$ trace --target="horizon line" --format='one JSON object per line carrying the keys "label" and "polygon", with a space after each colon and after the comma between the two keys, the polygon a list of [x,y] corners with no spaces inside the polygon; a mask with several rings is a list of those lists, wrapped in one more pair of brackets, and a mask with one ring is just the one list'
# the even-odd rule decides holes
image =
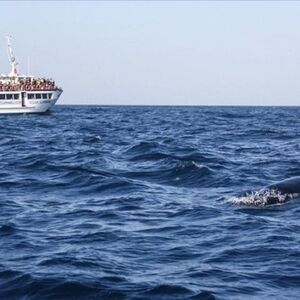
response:
{"label": "horizon line", "polygon": [[278,104],[273,105],[269,105],[269,104],[264,105],[256,104],[258,105],[244,104],[208,104],[210,105],[202,104],[189,104],[191,105],[183,104],[92,104],[86,103],[88,104],[71,104],[73,103],[61,104],[59,103],[54,106],[110,106],[108,107],[115,106],[132,106],[137,107],[135,106],[142,107],[193,107],[300,107],[300,103],[299,105],[276,105]]}

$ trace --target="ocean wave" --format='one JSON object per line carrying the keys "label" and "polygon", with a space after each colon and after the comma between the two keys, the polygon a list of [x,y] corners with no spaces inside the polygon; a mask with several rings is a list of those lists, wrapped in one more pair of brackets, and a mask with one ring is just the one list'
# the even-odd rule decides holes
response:
{"label": "ocean wave", "polygon": [[0,272],[0,295],[1,299],[26,299],[30,300],[49,299],[57,299],[61,300],[68,299],[103,299],[108,300],[127,299],[155,299],[206,300],[215,300],[216,298],[212,292],[206,291],[196,292],[181,285],[163,284],[159,284],[150,286],[142,283],[132,292],[132,285],[124,277],[115,275],[113,276],[102,276],[94,279],[89,276],[82,276],[81,280],[76,279],[76,275],[71,279],[51,275],[47,278],[43,276],[34,276],[19,271],[5,270]]}
{"label": "ocean wave", "polygon": [[7,278],[0,284],[1,289],[0,294],[1,299],[26,299],[30,300],[49,299],[57,299],[61,300],[66,299],[86,299],[92,299],[95,297],[100,297],[105,296],[105,294],[109,295],[109,290],[99,283],[78,282],[65,279],[53,278],[36,278],[28,274],[23,274],[20,272],[1,272],[0,277],[1,279],[3,275]]}
{"label": "ocean wave", "polygon": [[192,161],[178,161],[174,164],[171,160],[164,163],[167,167],[162,167],[165,165],[160,165],[156,168],[152,168],[149,170],[142,170],[127,172],[123,175],[130,178],[141,179],[144,181],[148,181],[153,182],[160,184],[164,184],[182,186],[199,187],[204,184],[210,182],[210,177],[215,173],[212,169],[207,166],[202,164],[198,164]]}
{"label": "ocean wave", "polygon": [[199,292],[201,293],[196,293],[189,289],[183,286],[166,284],[161,284],[153,287],[144,292],[143,293],[143,298],[148,300],[149,299],[169,299],[196,300],[214,300],[216,299],[212,293],[207,291]]}
{"label": "ocean wave", "polygon": [[154,149],[156,149],[163,146],[156,142],[150,142],[142,141],[144,142],[140,142],[134,145],[129,147],[124,153],[125,154],[131,154],[142,153],[153,150]]}
{"label": "ocean wave", "polygon": [[0,236],[5,236],[15,234],[17,230],[15,226],[11,224],[5,224],[1,226],[0,227]]}

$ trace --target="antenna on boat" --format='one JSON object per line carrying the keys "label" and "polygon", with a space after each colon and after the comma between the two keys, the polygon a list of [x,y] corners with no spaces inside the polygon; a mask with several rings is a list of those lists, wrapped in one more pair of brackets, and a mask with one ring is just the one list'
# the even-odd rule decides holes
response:
{"label": "antenna on boat", "polygon": [[10,35],[6,35],[8,51],[8,55],[9,61],[11,65],[11,71],[8,76],[14,77],[18,76],[17,67],[18,64],[14,55],[11,44],[11,37]]}
{"label": "antenna on boat", "polygon": [[27,60],[27,76],[31,75],[30,74],[30,58],[28,55]]}

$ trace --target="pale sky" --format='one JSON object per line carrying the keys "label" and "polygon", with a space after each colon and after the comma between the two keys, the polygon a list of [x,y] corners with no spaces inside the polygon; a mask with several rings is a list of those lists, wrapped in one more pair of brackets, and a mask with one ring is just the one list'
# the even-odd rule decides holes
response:
{"label": "pale sky", "polygon": [[290,1],[213,1],[91,1],[58,1],[0,1],[0,73],[8,73],[9,67],[4,36],[9,32],[13,37],[13,48],[18,61],[20,73],[27,73],[27,58],[30,57],[30,74],[54,78],[65,91],[59,101],[60,104],[94,104],[229,105],[300,105],[300,2]]}

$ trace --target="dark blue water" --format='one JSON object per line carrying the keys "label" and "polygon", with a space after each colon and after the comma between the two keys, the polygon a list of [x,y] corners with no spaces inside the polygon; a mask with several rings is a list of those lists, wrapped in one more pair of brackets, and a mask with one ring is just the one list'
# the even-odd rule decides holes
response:
{"label": "dark blue water", "polygon": [[300,199],[296,197],[290,201],[269,205],[254,205],[250,202],[236,201],[244,191],[256,191],[273,182],[300,175],[300,108],[197,107],[126,107],[56,106],[51,113],[44,115],[0,115],[1,152],[0,187],[0,299],[224,299],[300,299]]}

